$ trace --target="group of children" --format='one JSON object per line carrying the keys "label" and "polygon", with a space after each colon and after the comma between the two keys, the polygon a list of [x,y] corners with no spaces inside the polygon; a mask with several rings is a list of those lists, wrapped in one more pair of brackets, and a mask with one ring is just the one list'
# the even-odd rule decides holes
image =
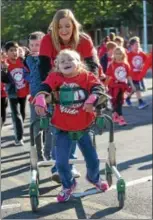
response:
{"label": "group of children", "polygon": [[[26,114],[26,110],[27,96],[30,94],[29,102],[31,103],[32,99],[36,94],[38,90],[41,83],[38,65],[39,59],[38,59],[40,43],[45,34],[41,32],[34,32],[29,35],[28,44],[29,42],[29,49],[19,46],[17,42],[11,41],[7,42],[4,47],[5,52],[1,51],[1,110],[2,126],[6,120],[6,116],[7,98],[9,101],[15,134],[15,145],[17,146],[24,145],[23,134],[24,134],[23,127],[23,123],[25,119]],[[33,105],[30,104],[31,121],[34,121],[36,118],[36,114]],[[39,123],[35,127],[34,132],[34,136],[36,136],[40,130]],[[43,143],[39,139],[38,143]],[[40,158],[38,159],[43,159],[40,153]],[[45,156],[49,155],[47,151]]]}
{"label": "group of children", "polygon": [[129,45],[128,49],[123,47],[123,38],[118,36],[112,41],[108,41],[105,45],[106,51],[100,58],[100,62],[104,72],[106,76],[106,80],[105,83],[107,84],[108,92],[112,97],[113,115],[113,121],[118,124],[122,126],[127,124],[127,123],[123,116],[122,109],[124,103],[124,99],[128,106],[132,106],[131,97],[135,92],[137,97],[138,103],[138,109],[143,109],[149,105],[142,99],[141,90],[142,81],[143,77],[140,77],[143,66],[145,65],[148,59],[147,55],[143,52],[140,46],[140,39],[137,37],[132,37],[129,41]]}

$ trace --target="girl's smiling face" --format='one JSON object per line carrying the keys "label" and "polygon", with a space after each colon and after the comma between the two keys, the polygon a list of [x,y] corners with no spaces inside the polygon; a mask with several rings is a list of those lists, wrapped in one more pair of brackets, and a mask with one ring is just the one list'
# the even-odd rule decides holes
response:
{"label": "girl's smiling face", "polygon": [[59,28],[58,32],[60,37],[64,43],[68,43],[70,41],[73,31],[73,25],[72,21],[68,18],[63,18],[59,20]]}
{"label": "girl's smiling face", "polygon": [[119,50],[115,50],[114,53],[114,55],[115,61],[119,62],[123,61],[124,57],[123,53]]}
{"label": "girl's smiling face", "polygon": [[58,62],[59,69],[62,74],[63,72],[63,75],[67,75],[65,76],[72,75],[73,73],[75,74],[77,70],[77,68],[80,62],[77,58],[72,56],[68,54],[64,54],[60,56]]}

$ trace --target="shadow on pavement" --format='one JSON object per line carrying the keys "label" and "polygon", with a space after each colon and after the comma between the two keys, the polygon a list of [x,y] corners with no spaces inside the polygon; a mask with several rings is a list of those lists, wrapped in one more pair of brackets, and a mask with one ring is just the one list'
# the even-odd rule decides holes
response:
{"label": "shadow on pavement", "polygon": [[[131,168],[131,166],[137,164],[146,162],[151,161],[152,161],[153,157],[152,159],[153,155],[151,154],[147,155],[145,155],[145,156],[133,159],[120,163],[117,164],[117,167],[119,171],[120,172],[127,169]],[[152,164],[148,164],[150,165],[146,165],[137,169],[141,170],[146,169],[150,169],[152,168]],[[105,169],[102,169],[100,172],[100,174],[105,174]]]}
{"label": "shadow on pavement", "polygon": [[[19,153],[6,156],[2,157],[1,156],[1,160],[2,160],[10,158],[17,157],[27,154],[29,154],[29,151],[27,151]],[[1,161],[1,162],[2,162],[3,161]]]}
{"label": "shadow on pavement", "polygon": [[21,157],[12,159],[6,160],[1,161],[1,165],[2,163],[5,164],[3,163],[8,163],[12,162],[17,161],[25,160],[30,158],[30,156],[24,156],[26,157]]}
{"label": "shadow on pavement", "polygon": [[90,219],[100,219],[106,216],[108,216],[117,212],[120,210],[119,207],[109,207],[111,208],[107,208],[103,210],[97,212],[90,217]]}
{"label": "shadow on pavement", "polygon": [[152,154],[148,154],[150,155],[146,155],[142,157],[141,157],[126,161],[127,162],[119,163],[117,166],[119,170],[120,171],[125,170],[129,168],[133,165],[146,162],[151,161],[152,161]]}
{"label": "shadow on pavement", "polygon": [[153,168],[153,164],[151,163],[152,164],[145,165],[137,169],[142,170],[152,169]]}
{"label": "shadow on pavement", "polygon": [[[74,209],[76,213],[77,217],[77,219],[87,219],[86,214],[83,207],[81,199],[77,198],[78,199],[72,199],[65,203],[56,203],[58,202],[48,203],[47,205],[39,207],[37,213],[33,213],[30,211],[25,211],[18,213],[9,215],[9,216],[2,218],[5,219],[34,219],[39,218],[44,219],[46,216],[51,215],[60,214],[65,211]],[[57,219],[57,216],[56,217]]]}
{"label": "shadow on pavement", "polygon": [[[29,184],[24,185],[15,187],[5,191],[1,192],[1,205],[4,200],[8,200],[14,198],[29,197],[29,189],[30,181]],[[60,186],[59,184],[57,185],[53,185],[49,187],[39,187],[40,195],[46,194],[46,193],[55,189]],[[40,183],[40,185],[45,183],[51,181],[51,178],[50,177],[40,180],[39,185]]]}
{"label": "shadow on pavement", "polygon": [[1,179],[6,178],[12,176],[14,176],[20,174],[24,172],[30,171],[30,164],[28,163],[27,163],[17,166],[12,167],[8,169],[5,169],[1,171]]}

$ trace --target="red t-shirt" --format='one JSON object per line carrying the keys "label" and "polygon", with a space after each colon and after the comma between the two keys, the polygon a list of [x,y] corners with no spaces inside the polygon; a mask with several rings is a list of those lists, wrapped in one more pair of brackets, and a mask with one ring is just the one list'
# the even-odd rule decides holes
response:
{"label": "red t-shirt", "polygon": [[19,58],[18,58],[15,63],[13,63],[9,60],[7,60],[8,65],[9,63],[8,70],[15,84],[17,91],[17,96],[21,98],[25,97],[27,96],[29,92],[29,88],[28,84],[24,79],[24,73],[23,71],[24,65],[21,59]]}
{"label": "red t-shirt", "polygon": [[136,53],[131,51],[127,53],[128,59],[131,69],[131,76],[133,80],[138,81],[139,81],[139,75],[144,64],[146,60],[147,56],[144,52],[141,51]]}
{"label": "red t-shirt", "polygon": [[[50,57],[51,60],[51,64],[54,65],[54,62],[53,62],[58,54],[58,52],[54,46],[52,40],[51,36],[52,35],[48,34],[46,35],[45,35],[41,42],[41,44],[39,54],[41,56],[45,56]],[[93,43],[91,39],[88,35],[84,35],[80,37],[80,41],[76,49],[76,50],[80,55],[82,59],[89,57],[92,57],[94,52],[94,48]],[[61,43],[61,50],[66,49],[71,49],[71,47],[67,45],[62,45]]]}
{"label": "red t-shirt", "polygon": [[[90,125],[93,121],[95,118],[95,113],[90,113],[83,110],[83,103],[76,103],[78,104],[73,104],[69,106],[65,106],[57,104],[56,104],[54,112],[52,118],[51,123],[56,127],[62,130],[67,131],[77,131],[85,129],[90,126]],[[49,74],[49,75],[44,82],[44,83],[49,85],[52,90],[54,91],[59,88],[65,86],[71,88],[77,87],[80,89],[74,92],[75,101],[76,100],[82,100],[86,97],[85,92],[81,89],[85,89],[90,95],[90,91],[93,86],[97,85],[101,85],[101,83],[99,79],[93,74],[89,72],[87,73],[83,72],[78,75],[71,78],[67,78],[62,75],[62,74],[53,72],[55,73],[53,73]]]}
{"label": "red t-shirt", "polygon": [[117,82],[123,83],[127,83],[127,78],[130,74],[130,66],[128,64],[121,62],[123,63],[120,63],[114,62],[110,64],[107,70],[107,75],[111,77],[111,83],[119,83]]}
{"label": "red t-shirt", "polygon": [[145,62],[141,72],[139,75],[139,80],[143,80],[142,79],[146,74],[148,69],[152,67],[152,53],[150,53],[147,57],[147,58],[146,62]]}
{"label": "red t-shirt", "polygon": [[6,88],[5,89],[5,84],[1,82],[0,84],[1,88],[1,98],[3,98],[7,97]]}

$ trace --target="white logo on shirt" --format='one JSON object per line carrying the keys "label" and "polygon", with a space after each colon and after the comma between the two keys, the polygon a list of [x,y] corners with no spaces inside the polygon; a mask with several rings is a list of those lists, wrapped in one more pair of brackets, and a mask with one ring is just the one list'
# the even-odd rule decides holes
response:
{"label": "white logo on shirt", "polygon": [[141,56],[137,55],[138,56],[134,56],[132,60],[132,63],[134,67],[133,71],[140,71],[142,67],[143,63],[143,58]]}
{"label": "white logo on shirt", "polygon": [[16,68],[11,71],[10,72],[11,75],[15,83],[17,89],[21,89],[25,87],[25,82],[23,76],[23,69],[21,68]]}
{"label": "white logo on shirt", "polygon": [[126,82],[127,80],[127,72],[125,68],[126,67],[120,66],[115,69],[115,73],[114,73],[117,80],[121,82]]}

